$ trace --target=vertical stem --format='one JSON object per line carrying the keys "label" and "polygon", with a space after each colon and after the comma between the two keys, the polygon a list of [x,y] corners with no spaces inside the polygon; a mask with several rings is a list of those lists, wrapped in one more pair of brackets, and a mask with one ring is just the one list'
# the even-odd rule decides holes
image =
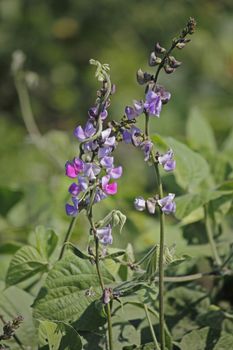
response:
{"label": "vertical stem", "polygon": [[[164,255],[164,223],[165,221],[164,214],[160,209],[160,233],[159,254],[159,314],[160,334],[160,338],[161,350],[165,350],[165,338],[164,319],[164,300],[163,296],[164,292],[164,261],[163,263]],[[161,199],[163,196],[163,191],[161,179],[159,171],[158,164],[154,163],[157,180],[158,184],[159,196]]]}
{"label": "vertical stem", "polygon": [[145,114],[145,134],[148,138],[149,134],[149,116],[146,112]]}
{"label": "vertical stem", "polygon": [[148,309],[146,304],[142,305],[144,306],[145,313],[148,321],[151,333],[155,347],[156,350],[160,350],[160,348],[155,334],[151,320],[149,314]]}
{"label": "vertical stem", "polygon": [[217,248],[214,239],[212,230],[210,221],[208,215],[208,208],[207,204],[205,205],[204,205],[205,223],[206,230],[209,242],[212,252],[212,254],[215,260],[217,266],[220,267],[222,264],[222,262],[217,250]]}
{"label": "vertical stem", "polygon": [[58,260],[61,260],[64,254],[66,246],[66,244],[69,240],[71,236],[72,232],[76,222],[77,217],[73,217],[70,223],[65,237],[63,243],[60,254]]}

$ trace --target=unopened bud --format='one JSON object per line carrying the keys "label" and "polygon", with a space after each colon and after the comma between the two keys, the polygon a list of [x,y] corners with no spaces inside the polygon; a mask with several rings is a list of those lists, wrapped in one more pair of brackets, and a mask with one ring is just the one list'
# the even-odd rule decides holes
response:
{"label": "unopened bud", "polygon": [[183,42],[178,42],[176,45],[177,48],[180,49],[184,48],[186,44]]}
{"label": "unopened bud", "polygon": [[155,212],[156,204],[156,200],[153,198],[148,198],[146,202],[148,212],[151,214],[154,214]]}
{"label": "unopened bud", "polygon": [[193,34],[195,30],[196,26],[196,22],[195,19],[190,17],[190,18],[187,24],[188,32],[189,34]]}
{"label": "unopened bud", "polygon": [[155,52],[151,52],[149,59],[149,66],[156,66],[158,64],[156,60],[157,60],[157,58],[155,54]]}
{"label": "unopened bud", "polygon": [[176,57],[170,56],[169,57],[169,64],[171,68],[177,68],[183,63],[179,61],[174,58]]}
{"label": "unopened bud", "polygon": [[164,69],[167,74],[169,74],[173,73],[175,69],[171,67],[167,64],[167,65],[164,66]]}
{"label": "unopened bud", "polygon": [[155,52],[159,54],[167,52],[166,51],[166,49],[160,46],[161,45],[157,42],[155,45]]}
{"label": "unopened bud", "polygon": [[142,85],[152,80],[152,75],[146,72],[143,72],[140,68],[137,72],[136,76],[137,78],[137,82],[141,85]]}

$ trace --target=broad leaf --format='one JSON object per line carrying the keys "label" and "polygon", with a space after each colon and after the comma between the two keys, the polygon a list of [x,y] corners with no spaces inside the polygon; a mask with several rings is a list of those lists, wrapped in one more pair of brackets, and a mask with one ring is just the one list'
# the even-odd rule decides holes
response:
{"label": "broad leaf", "polygon": [[7,273],[6,280],[7,285],[13,285],[21,282],[38,273],[39,272],[43,272],[47,270],[48,264],[46,260],[42,257],[36,248],[29,246],[24,246],[18,250],[12,259]]}
{"label": "broad leaf", "polygon": [[[55,265],[48,275],[44,286],[41,290],[34,303],[34,317],[43,320],[45,319],[57,321],[73,322],[80,318],[87,308],[93,302],[101,297],[101,291],[98,277],[95,265],[91,264],[89,261],[78,258],[75,255],[68,251],[66,257],[55,264]],[[102,274],[105,284],[107,285],[113,282],[113,277],[101,266]],[[89,288],[92,288],[92,293],[88,293]]]}
{"label": "broad leaf", "polygon": [[189,142],[193,149],[198,150],[207,150],[213,154],[216,150],[216,143],[213,131],[207,120],[202,116],[200,111],[197,109],[193,109],[188,119],[187,126],[187,138]]}
{"label": "broad leaf", "polygon": [[30,243],[35,246],[35,247],[41,255],[45,257],[45,259],[48,259],[54,251],[57,245],[58,241],[58,237],[55,232],[51,229],[48,229],[43,226],[37,226],[35,230],[31,235],[29,239]]}
{"label": "broad leaf", "polygon": [[174,172],[174,175],[179,186],[184,189],[193,192],[196,190],[198,185],[205,180],[209,180],[208,179],[210,175],[209,171],[209,167],[206,161],[200,154],[196,153],[184,144],[172,138],[167,138],[165,139],[174,152],[176,163],[176,168]]}

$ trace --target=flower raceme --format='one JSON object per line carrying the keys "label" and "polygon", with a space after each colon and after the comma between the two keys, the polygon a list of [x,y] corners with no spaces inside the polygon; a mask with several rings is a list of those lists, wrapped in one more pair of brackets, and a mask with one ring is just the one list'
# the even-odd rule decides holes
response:
{"label": "flower raceme", "polygon": [[[88,113],[89,114],[89,118],[84,128],[81,126],[76,127],[74,134],[82,146],[82,158],[74,158],[73,161],[68,161],[65,166],[65,172],[68,177],[75,180],[69,187],[68,192],[70,192],[72,204],[66,203],[66,213],[70,216],[77,216],[79,210],[79,206],[87,206],[90,202],[91,193],[95,192],[94,199],[94,203],[101,201],[109,195],[115,195],[117,192],[117,184],[114,180],[119,179],[122,175],[123,170],[121,166],[115,167],[112,153],[116,147],[116,137],[112,133],[112,129],[110,128],[103,129],[99,134],[98,131],[98,106],[91,108]],[[102,110],[99,115],[101,122],[107,117],[107,111],[106,106]]]}

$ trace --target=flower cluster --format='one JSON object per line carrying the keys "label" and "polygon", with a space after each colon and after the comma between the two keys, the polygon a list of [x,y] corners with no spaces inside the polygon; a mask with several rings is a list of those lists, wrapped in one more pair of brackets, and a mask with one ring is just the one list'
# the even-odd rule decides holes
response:
{"label": "flower cluster", "polygon": [[72,204],[66,203],[66,213],[70,216],[77,216],[80,208],[87,206],[90,202],[92,194],[94,193],[93,202],[94,203],[98,202],[105,198],[109,195],[113,195],[117,193],[117,184],[114,180],[120,178],[122,174],[122,166],[114,167],[114,158],[112,154],[116,146],[116,137],[112,133],[112,129],[110,128],[103,129],[103,120],[107,118],[108,113],[107,108],[109,105],[109,101],[102,106],[99,104],[89,109],[89,118],[84,128],[80,125],[75,129],[74,134],[75,136],[81,144],[81,153],[80,157],[67,162],[65,167],[67,176],[75,181],[69,186],[69,192],[71,196]]}
{"label": "flower cluster", "polygon": [[153,90],[149,90],[146,94],[145,98],[145,102],[141,101],[134,100],[133,103],[133,107],[129,106],[128,105],[125,109],[125,113],[128,119],[130,120],[134,119],[143,113],[145,113],[149,116],[152,116],[159,117],[162,109],[162,104],[166,104],[170,99],[171,98],[171,94],[165,90],[162,86],[158,85],[154,85]]}
{"label": "flower cluster", "polygon": [[142,197],[139,197],[135,198],[134,205],[136,210],[140,211],[144,211],[146,208],[150,214],[154,214],[156,206],[158,206],[161,210],[163,212],[168,215],[174,213],[176,209],[176,205],[174,201],[175,195],[176,194],[170,193],[167,196],[160,199],[152,198],[148,198],[150,199],[146,200]]}

